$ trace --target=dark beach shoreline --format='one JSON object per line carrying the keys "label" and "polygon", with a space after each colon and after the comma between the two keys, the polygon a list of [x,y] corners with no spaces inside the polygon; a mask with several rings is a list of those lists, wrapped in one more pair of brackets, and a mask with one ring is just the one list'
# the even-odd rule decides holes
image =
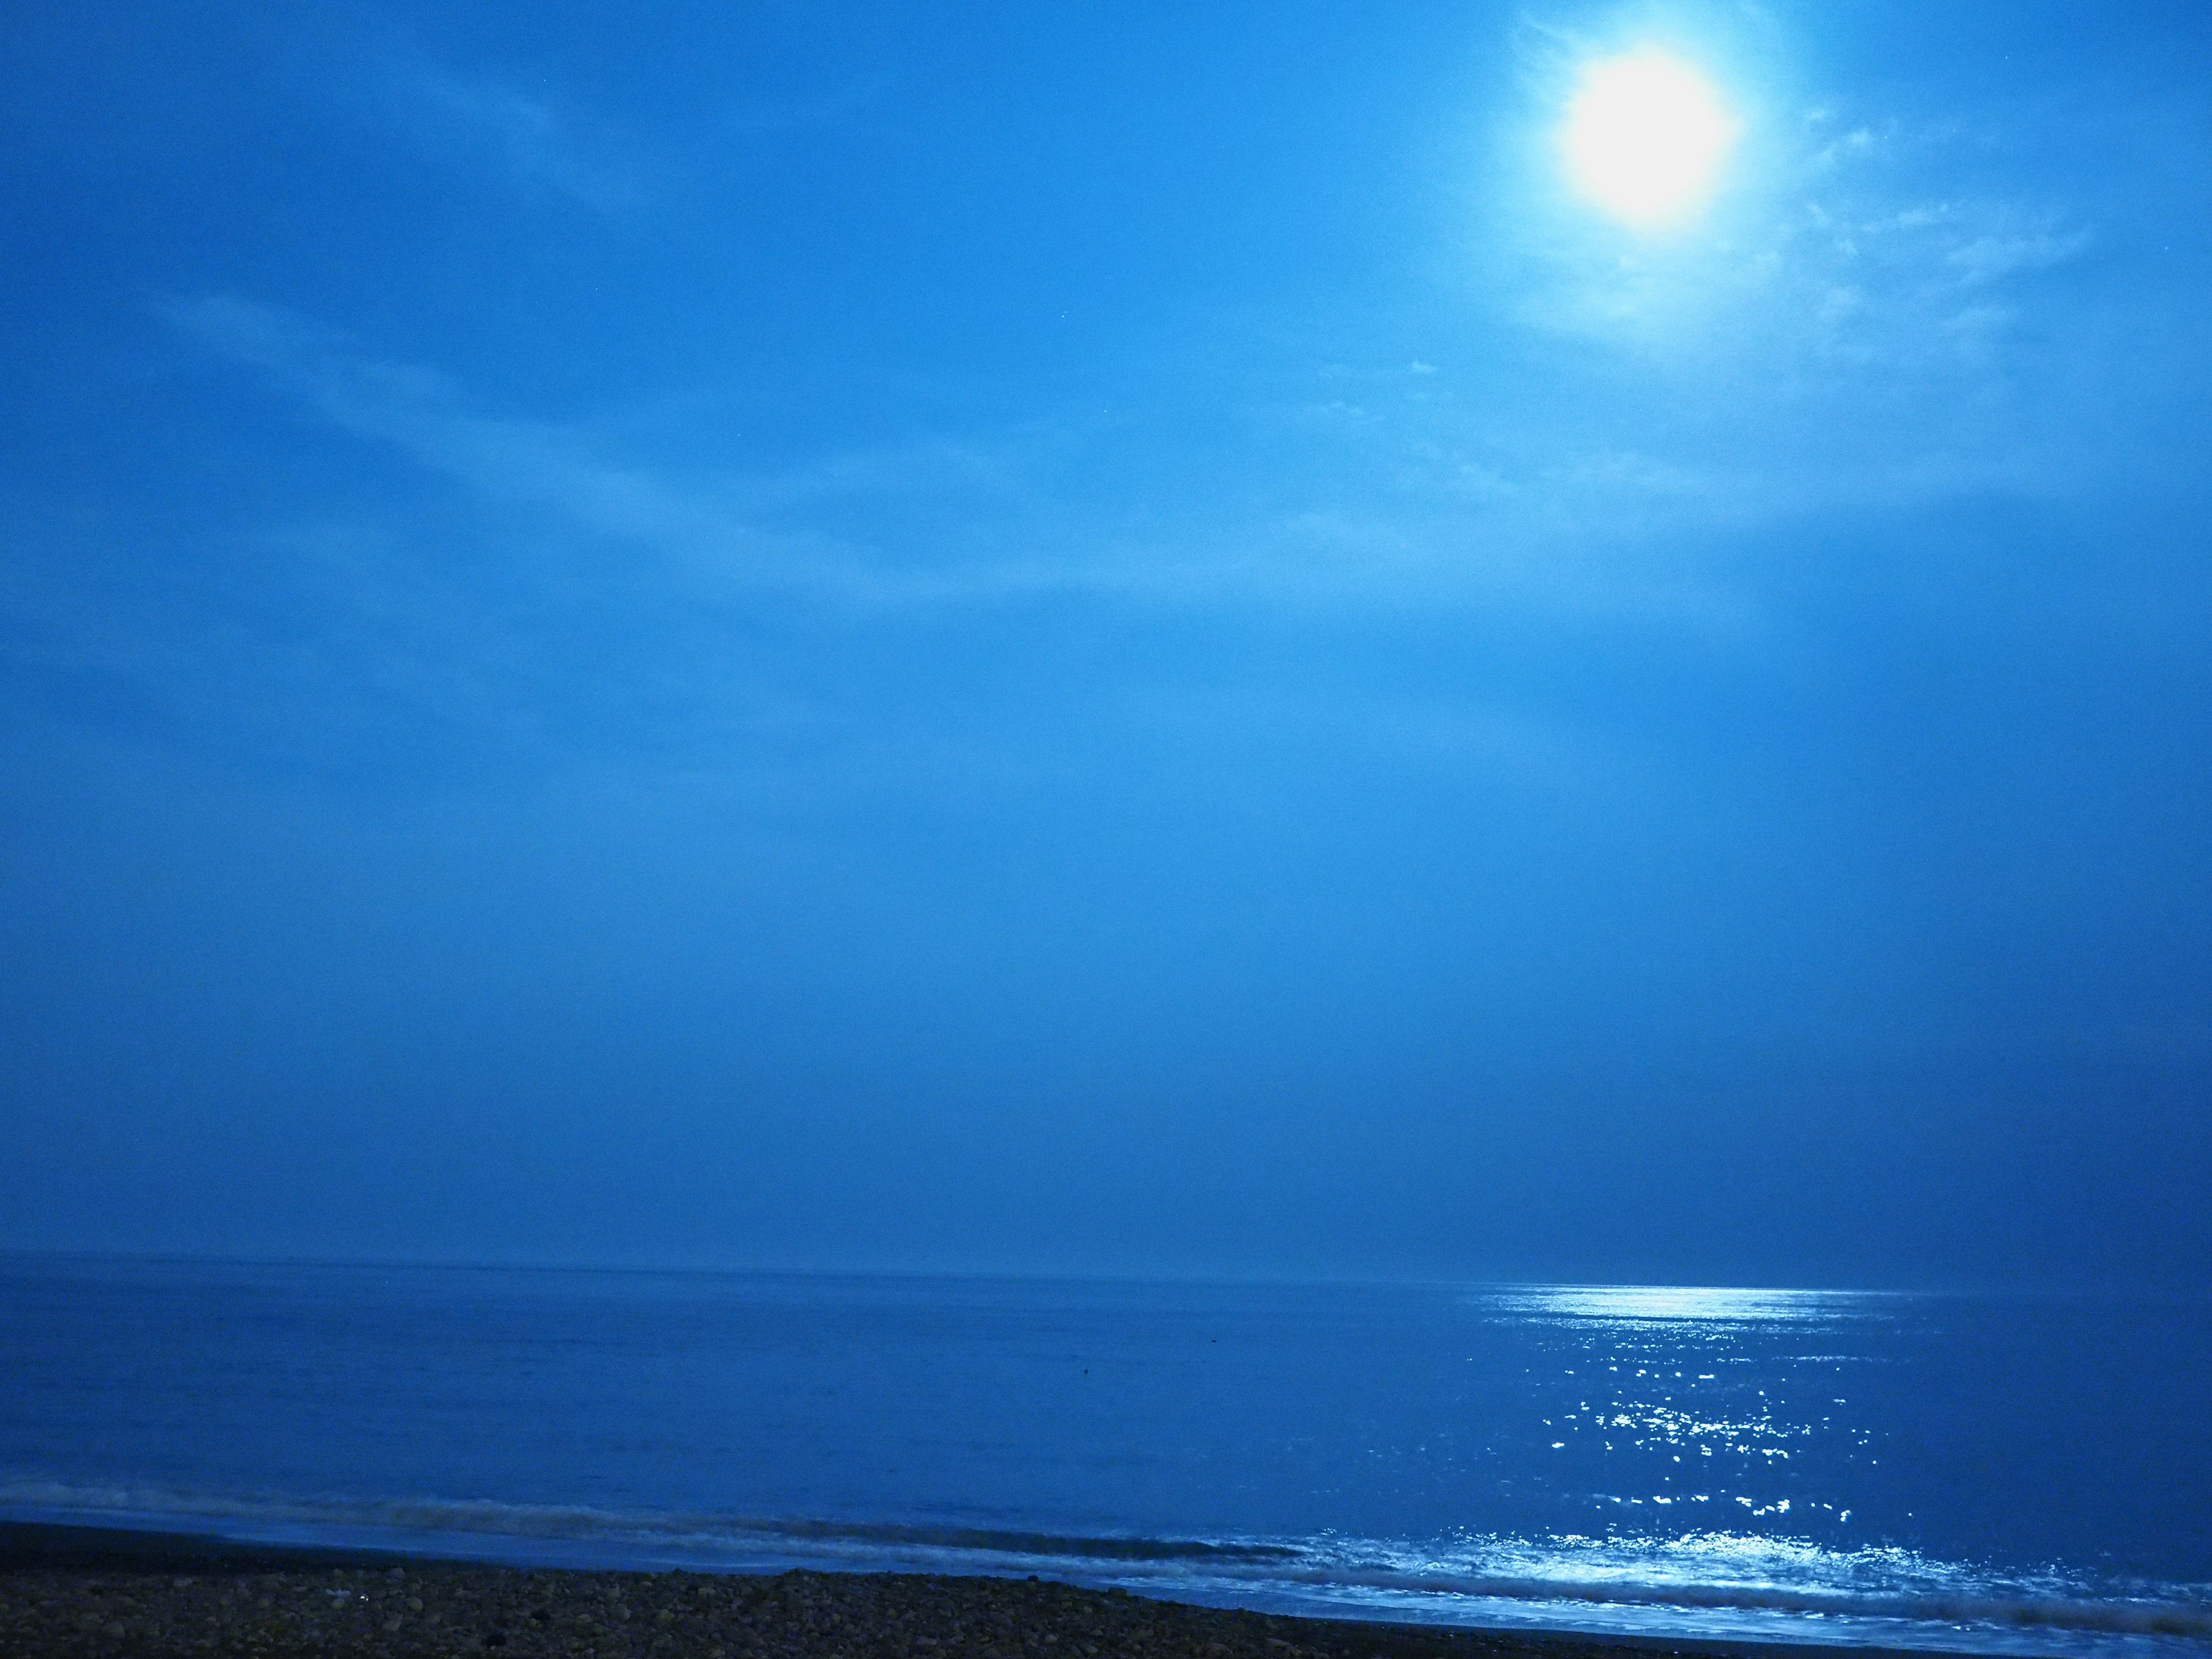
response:
{"label": "dark beach shoreline", "polygon": [[1778,1659],[1891,1653],[1889,1650],[1589,1636],[1325,1620],[1210,1608],[1032,1579],[794,1571],[772,1576],[517,1568],[338,1548],[247,1544],[189,1534],[0,1522],[0,1652],[16,1658],[222,1655],[305,1656],[588,1656],[590,1659],[1632,1659],[1643,1655]]}

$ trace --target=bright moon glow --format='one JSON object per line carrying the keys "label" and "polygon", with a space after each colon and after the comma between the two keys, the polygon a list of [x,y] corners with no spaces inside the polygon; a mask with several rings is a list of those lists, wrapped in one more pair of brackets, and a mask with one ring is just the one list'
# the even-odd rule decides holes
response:
{"label": "bright moon glow", "polygon": [[1703,199],[1716,168],[1737,137],[1738,125],[1725,112],[1710,83],[1692,68],[1654,49],[1594,64],[1586,72],[1568,108],[1564,144],[1568,170],[1577,186],[1601,209],[1633,225],[1653,226],[1681,216]]}

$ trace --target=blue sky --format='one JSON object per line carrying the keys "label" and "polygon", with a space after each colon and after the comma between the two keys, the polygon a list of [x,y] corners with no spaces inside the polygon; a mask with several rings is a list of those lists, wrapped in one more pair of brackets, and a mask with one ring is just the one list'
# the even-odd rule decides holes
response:
{"label": "blue sky", "polygon": [[[203,5],[20,19],[0,86],[0,852],[1,1246],[783,1266],[1492,1275],[1729,1283],[2205,1283],[2212,1274],[2212,921],[2204,425],[2212,368],[2212,27],[2189,6],[1172,7],[473,8]],[[1562,114],[1590,64],[1648,48],[1696,66],[1741,131],[1699,209],[1655,230],[1616,223],[1567,185]]]}

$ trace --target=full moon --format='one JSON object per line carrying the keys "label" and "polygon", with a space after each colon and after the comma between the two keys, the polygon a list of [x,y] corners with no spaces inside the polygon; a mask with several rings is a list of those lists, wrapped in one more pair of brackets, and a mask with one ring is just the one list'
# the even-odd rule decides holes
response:
{"label": "full moon", "polygon": [[1570,103],[1562,141],[1568,173],[1580,192],[1615,218],[1641,228],[1654,228],[1686,216],[1704,201],[1716,171],[1740,131],[1710,84],[1693,67],[1655,49],[1646,49],[1589,65]]}

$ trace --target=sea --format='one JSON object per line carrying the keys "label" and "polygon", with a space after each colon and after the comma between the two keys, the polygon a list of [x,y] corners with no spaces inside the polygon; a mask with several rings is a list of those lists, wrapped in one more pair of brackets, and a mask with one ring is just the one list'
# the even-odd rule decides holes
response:
{"label": "sea", "polygon": [[1798,1290],[1468,1284],[1212,1284],[315,1265],[0,1256],[0,1518],[392,1549],[497,1562],[763,1572],[796,1568],[1035,1576],[1196,1602],[1321,1616],[1687,1638],[1845,1644],[1996,1654],[2212,1657],[2212,1303],[2202,1298],[1902,1295]]}

